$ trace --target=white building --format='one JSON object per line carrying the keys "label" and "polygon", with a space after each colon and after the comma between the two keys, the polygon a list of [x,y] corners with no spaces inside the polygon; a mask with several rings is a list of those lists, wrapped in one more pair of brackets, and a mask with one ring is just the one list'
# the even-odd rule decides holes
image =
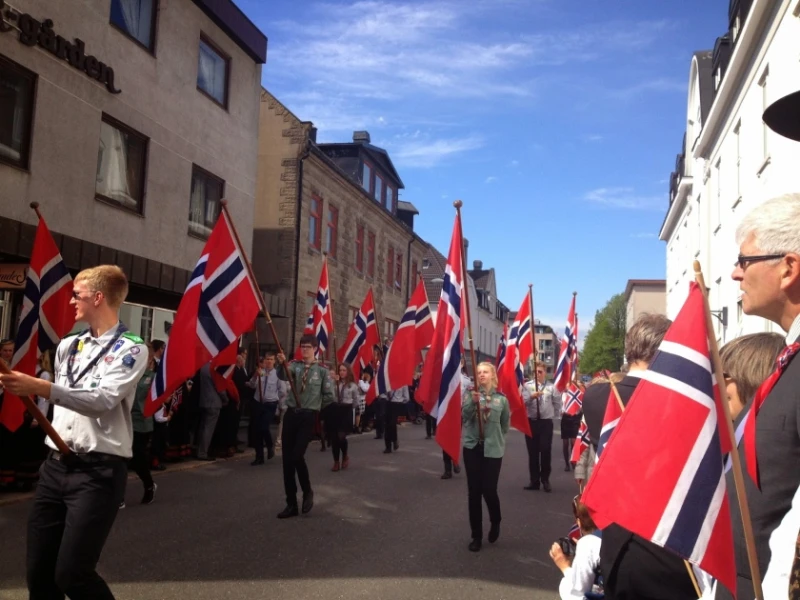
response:
{"label": "white building", "polygon": [[772,132],[762,121],[762,113],[774,101],[797,90],[800,79],[800,0],[731,0],[729,10],[729,31],[717,40],[713,51],[695,53],[691,61],[688,91],[686,130],[683,146],[670,181],[670,205],[660,232],[660,239],[667,242],[667,317],[674,318],[685,300],[689,282],[694,278],[692,262],[698,259],[710,292],[709,298],[718,340],[723,343],[742,334],[772,330],[778,327],[763,319],[742,314],[739,284],[730,278],[739,249],[735,241],[735,230],[744,215],[764,201],[780,194],[800,190],[797,173],[800,162],[800,145]]}

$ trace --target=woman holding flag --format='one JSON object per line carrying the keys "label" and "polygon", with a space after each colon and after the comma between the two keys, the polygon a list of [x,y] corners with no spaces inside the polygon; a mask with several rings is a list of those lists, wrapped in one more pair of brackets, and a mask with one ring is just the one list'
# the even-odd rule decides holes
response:
{"label": "woman holding flag", "polygon": [[[497,488],[505,446],[505,440],[510,424],[510,411],[507,398],[497,391],[498,379],[494,365],[488,362],[479,363],[476,371],[477,389],[464,393],[462,401],[463,447],[463,456],[467,477],[469,515],[472,539],[468,549],[473,552],[481,550],[483,533],[482,524],[482,508],[481,497],[485,500],[489,513],[491,526],[488,537],[490,544],[498,540],[501,517],[500,505]],[[482,428],[477,422],[481,418]]]}

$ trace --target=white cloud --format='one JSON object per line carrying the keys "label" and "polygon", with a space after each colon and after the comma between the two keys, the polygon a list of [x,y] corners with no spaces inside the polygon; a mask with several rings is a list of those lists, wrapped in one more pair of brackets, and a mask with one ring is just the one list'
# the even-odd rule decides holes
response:
{"label": "white cloud", "polygon": [[477,149],[483,146],[483,139],[477,136],[471,136],[462,138],[450,138],[430,139],[423,137],[404,139],[399,142],[393,142],[387,146],[393,161],[396,165],[412,167],[419,167],[426,168],[435,166],[454,155]]}
{"label": "white cloud", "polygon": [[598,206],[614,209],[643,210],[665,210],[665,199],[663,195],[650,196],[637,194],[634,188],[628,187],[612,187],[610,188],[599,188],[589,191],[584,195],[583,199]]}
{"label": "white cloud", "polygon": [[654,239],[658,236],[654,233],[650,232],[645,232],[641,233],[631,234],[630,235],[631,238],[640,239]]}
{"label": "white cloud", "polygon": [[599,142],[603,140],[604,138],[602,135],[598,134],[587,134],[582,137],[583,142]]}
{"label": "white cloud", "polygon": [[648,92],[685,92],[687,85],[685,81],[681,80],[673,80],[665,78],[657,78],[655,79],[642,81],[630,86],[617,88],[609,91],[609,95],[613,98],[621,100],[629,100]]}
{"label": "white cloud", "polygon": [[499,179],[495,176],[490,176],[486,178],[485,182],[486,184],[490,184],[495,182]]}
{"label": "white cloud", "polygon": [[518,160],[512,160],[510,163],[510,167],[515,168],[517,168],[519,165],[520,164]]}

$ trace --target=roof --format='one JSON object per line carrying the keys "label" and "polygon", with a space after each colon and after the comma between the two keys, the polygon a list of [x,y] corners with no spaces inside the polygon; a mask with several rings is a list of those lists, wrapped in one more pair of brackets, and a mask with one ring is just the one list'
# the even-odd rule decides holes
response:
{"label": "roof", "polygon": [[630,279],[627,283],[625,291],[625,297],[626,303],[635,286],[646,287],[662,287],[666,293],[666,280],[662,279],[658,280],[650,279]]}
{"label": "roof", "polygon": [[397,211],[403,211],[412,213],[418,215],[419,213],[418,209],[411,203],[406,201],[398,200],[397,207]]}
{"label": "roof", "polygon": [[[433,246],[429,245],[424,257],[424,263],[427,263],[427,268],[423,265],[421,272],[428,297],[429,302],[437,302],[441,295],[444,276],[447,263],[447,258],[443,255]],[[435,279],[439,281],[432,281]]]}
{"label": "roof", "polygon": [[383,149],[369,143],[359,142],[350,142],[334,143],[318,143],[317,146],[324,152],[328,153],[334,161],[342,163],[341,168],[360,185],[360,164],[356,159],[356,152],[366,154],[368,159],[380,168],[384,173],[388,173],[394,180],[395,185],[400,189],[404,189],[404,185],[387,152]]}
{"label": "roof", "polygon": [[266,63],[267,49],[267,37],[238,7],[232,0],[192,0],[196,5],[244,51],[257,63],[262,64]]}
{"label": "roof", "polygon": [[705,50],[703,51],[695,52],[693,56],[697,61],[699,83],[698,87],[700,99],[701,115],[701,122],[704,126],[715,97],[713,70],[713,50]]}
{"label": "roof", "polygon": [[491,269],[487,270],[469,270],[468,272],[469,276],[473,279],[476,289],[483,290],[487,289],[489,282],[491,274]]}

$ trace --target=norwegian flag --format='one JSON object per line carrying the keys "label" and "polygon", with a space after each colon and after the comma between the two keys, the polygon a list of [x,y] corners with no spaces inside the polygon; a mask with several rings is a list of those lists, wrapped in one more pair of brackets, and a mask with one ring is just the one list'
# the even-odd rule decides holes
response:
{"label": "norwegian flag", "polygon": [[503,332],[499,341],[496,359],[496,369],[499,374],[500,371],[504,363],[507,351],[508,325],[509,324],[505,323],[504,324]]}
{"label": "norwegian flag", "polygon": [[235,241],[233,226],[228,217],[227,211],[223,210],[204,248],[181,301],[144,410],[145,416],[152,416],[169,397],[171,392],[196,373],[199,369],[236,342],[240,336],[251,328],[259,310],[258,292],[248,274],[246,259]]}
{"label": "norwegian flag", "polygon": [[329,343],[333,335],[333,316],[330,304],[330,299],[328,269],[327,257],[325,257],[322,269],[313,311],[313,322],[314,334],[318,341],[318,348],[319,356],[323,356],[329,347]]}
{"label": "norwegian flag", "polygon": [[[40,218],[33,246],[33,250],[28,270],[19,327],[15,342],[15,351],[10,365],[12,369],[33,376],[37,373],[38,359],[45,350],[54,348],[75,324],[74,311],[71,305],[72,279],[44,220]],[[21,399],[6,390],[0,411],[0,423],[12,432],[17,430],[24,422],[25,407]]]}
{"label": "norwegian flag", "polygon": [[574,330],[575,348],[571,366],[571,380],[577,380],[578,376],[579,355],[578,354],[577,344],[579,339],[578,328],[579,322],[578,315],[576,312],[575,317],[575,326]]}
{"label": "norwegian flag", "polygon": [[599,438],[596,452],[597,460],[599,460],[606,446],[617,426],[623,413],[623,408],[614,391],[614,385],[612,382],[607,403],[602,426]]}
{"label": "norwegian flag", "polygon": [[582,498],[600,529],[615,523],[683,557],[719,580],[731,591],[736,591],[736,578],[730,512],[723,471],[723,455],[732,449],[731,439],[719,433],[726,430],[725,415],[713,373],[707,337],[707,324],[702,291],[693,281],[687,299],[623,413],[609,447],[596,467]]}
{"label": "norwegian flag", "polygon": [[577,463],[584,450],[588,449],[591,443],[588,428],[584,420],[582,420],[579,428],[578,435],[573,446],[572,454],[570,458],[570,462]]}
{"label": "norwegian flag", "polygon": [[568,533],[568,538],[576,542],[582,537],[579,525],[577,523],[573,524]]}
{"label": "norwegian flag", "polygon": [[572,363],[577,352],[576,341],[576,320],[575,311],[576,295],[573,296],[567,320],[564,334],[562,338],[554,383],[555,389],[559,392],[563,392],[566,388],[571,378]]}
{"label": "norwegian flag", "polygon": [[[302,335],[314,335],[314,311],[313,306],[311,311],[310,311],[306,321]],[[298,344],[298,346],[295,351],[295,355],[294,356],[295,360],[302,360],[302,353]],[[319,352],[317,352],[318,358],[319,356]]]}
{"label": "norwegian flag", "polygon": [[581,412],[584,392],[575,382],[570,382],[570,383],[565,393],[566,397],[564,405],[564,413],[571,416],[576,415]]}
{"label": "norwegian flag", "polygon": [[413,383],[414,371],[420,360],[422,350],[430,345],[434,332],[427,293],[423,281],[420,279],[384,359],[377,369],[371,386],[365,398],[369,405],[377,396]]}
{"label": "norwegian flag", "polygon": [[604,378],[608,379],[611,375],[611,371],[607,369],[603,369],[594,373],[592,376],[593,379],[600,378]]}
{"label": "norwegian flag", "polygon": [[511,425],[528,436],[531,436],[530,424],[520,392],[520,387],[524,380],[523,365],[533,353],[531,309],[530,291],[525,297],[508,334],[505,360],[502,368],[498,373],[499,390],[508,398],[511,415]]}
{"label": "norwegian flag", "polygon": [[211,361],[211,371],[212,379],[218,392],[226,392],[230,398],[238,404],[240,400],[239,391],[232,379],[235,369],[238,352],[239,340],[237,339]]}
{"label": "norwegian flag", "polygon": [[438,309],[436,322],[430,349],[427,353],[417,395],[424,403],[425,412],[437,420],[436,441],[456,463],[460,454],[461,434],[461,368],[463,324],[462,315],[464,304],[462,273],[462,235],[460,218],[457,214],[455,221]]}
{"label": "norwegian flag", "polygon": [[381,342],[377,326],[374,307],[373,289],[370,287],[359,311],[350,327],[347,338],[339,350],[337,358],[339,362],[351,365],[355,378],[359,379],[362,366],[368,364],[372,358],[372,348]]}

